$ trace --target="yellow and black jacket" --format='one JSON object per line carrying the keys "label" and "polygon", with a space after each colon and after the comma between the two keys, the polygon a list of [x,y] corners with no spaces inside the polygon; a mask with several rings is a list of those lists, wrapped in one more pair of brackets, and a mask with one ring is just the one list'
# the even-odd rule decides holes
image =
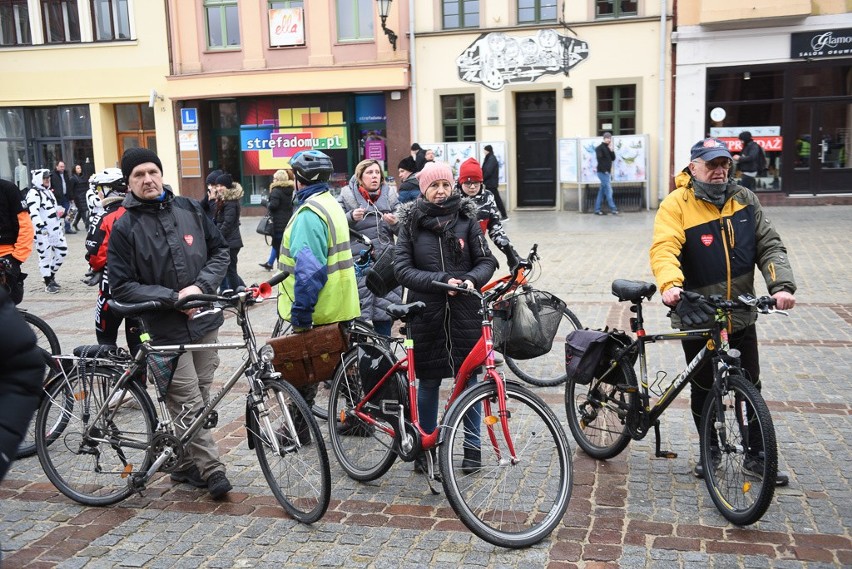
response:
{"label": "yellow and black jacket", "polygon": [[[722,211],[693,186],[691,177],[686,170],[676,176],[676,190],[666,197],[661,204],[655,219],[653,242],[650,251],[651,267],[661,292],[675,286],[705,295],[720,294],[730,299],[745,293],[754,294],[754,266],[759,266],[771,294],[784,290],[794,294],[796,287],[786,250],[778,234],[765,216],[756,195],[745,187],[730,185]],[[732,330],[736,331],[752,324],[757,318],[757,313],[737,312],[733,315]],[[681,328],[678,317],[672,312],[672,326]]]}

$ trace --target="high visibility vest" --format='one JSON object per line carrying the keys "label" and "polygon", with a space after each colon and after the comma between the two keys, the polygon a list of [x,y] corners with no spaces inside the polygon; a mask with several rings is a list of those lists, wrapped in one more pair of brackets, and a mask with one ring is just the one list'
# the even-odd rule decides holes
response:
{"label": "high visibility vest", "polygon": [[[314,308],[312,320],[314,325],[319,325],[350,320],[357,317],[361,314],[358,289],[349,239],[349,227],[344,212],[333,196],[328,191],[310,197],[293,215],[292,220],[296,219],[303,209],[309,208],[323,220],[327,229],[327,270],[328,280],[321,290]],[[290,276],[282,283],[278,303],[279,315],[289,322],[294,292],[295,277]],[[293,274],[295,270],[295,261],[290,251],[290,243],[294,223],[290,222],[285,230],[282,241],[279,261],[283,269]]]}
{"label": "high visibility vest", "polygon": [[798,153],[800,157],[810,157],[811,145],[809,141],[801,140],[799,142],[799,151]]}

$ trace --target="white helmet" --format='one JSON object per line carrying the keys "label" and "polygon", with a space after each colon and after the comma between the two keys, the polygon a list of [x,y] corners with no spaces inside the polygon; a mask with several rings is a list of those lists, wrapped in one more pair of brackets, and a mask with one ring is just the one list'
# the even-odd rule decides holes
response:
{"label": "white helmet", "polygon": [[114,193],[125,195],[127,191],[127,186],[125,182],[124,177],[120,168],[107,168],[101,172],[94,174],[90,180],[90,183],[93,184],[96,190],[100,189],[103,193],[104,197],[108,197]]}

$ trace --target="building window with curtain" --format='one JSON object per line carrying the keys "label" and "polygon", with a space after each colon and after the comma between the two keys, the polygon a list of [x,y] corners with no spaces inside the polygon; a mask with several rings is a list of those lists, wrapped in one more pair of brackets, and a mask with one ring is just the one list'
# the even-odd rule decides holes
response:
{"label": "building window with curtain", "polygon": [[476,119],[475,98],[474,94],[462,94],[441,96],[441,110],[443,141],[448,142],[476,141]]}
{"label": "building window with curtain", "polygon": [[638,13],[638,2],[625,0],[596,0],[596,18],[604,19],[607,18],[616,18],[628,16],[636,16]]}
{"label": "building window with curtain", "polygon": [[374,14],[377,8],[375,0],[336,0],[337,10],[337,38],[339,42],[374,40]]}
{"label": "building window with curtain", "polygon": [[557,0],[518,0],[517,8],[518,24],[532,24],[544,22],[553,22],[557,21]]}
{"label": "building window with curtain", "polygon": [[204,5],[207,28],[207,48],[213,50],[238,48],[240,44],[240,37],[238,4],[237,0],[204,0]]}
{"label": "building window with curtain", "polygon": [[80,24],[77,0],[41,0],[44,37],[45,43],[49,44],[64,43],[77,43],[81,41]]}
{"label": "building window with curtain", "polygon": [[622,86],[613,86],[597,87],[597,135],[599,136],[608,130],[615,135],[629,135],[636,134],[636,85],[624,85]]}
{"label": "building window with curtain", "polygon": [[442,4],[443,22],[443,29],[474,28],[479,27],[480,5],[480,0],[443,0]]}
{"label": "building window with curtain", "polygon": [[28,4],[27,0],[0,0],[0,45],[4,46],[27,45],[32,45],[32,38],[30,29]]}
{"label": "building window with curtain", "polygon": [[94,41],[130,40],[130,24],[128,0],[90,0],[94,35]]}

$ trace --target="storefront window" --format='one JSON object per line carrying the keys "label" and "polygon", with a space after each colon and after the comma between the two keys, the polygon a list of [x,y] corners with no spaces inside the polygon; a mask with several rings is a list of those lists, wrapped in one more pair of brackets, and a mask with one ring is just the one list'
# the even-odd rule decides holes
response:
{"label": "storefront window", "polygon": [[8,109],[0,109],[0,178],[14,181],[21,190],[29,186],[29,170],[25,154],[24,125],[23,113],[21,109],[6,108]]}
{"label": "storefront window", "polygon": [[47,108],[39,108],[33,109],[32,119],[33,117],[33,134],[34,138],[60,137],[60,111],[58,107],[49,107]]}
{"label": "storefront window", "polygon": [[852,66],[847,65],[821,67],[800,69],[793,76],[793,97],[842,96],[852,95]]}
{"label": "storefront window", "polygon": [[79,105],[81,106],[61,107],[60,115],[63,121],[62,129],[62,133],[67,136],[72,136],[76,137],[81,136],[91,137],[91,124],[88,105]]}
{"label": "storefront window", "polygon": [[213,121],[213,128],[227,129],[228,128],[236,128],[240,125],[237,105],[236,101],[227,101],[225,102],[214,102],[212,115]]}

